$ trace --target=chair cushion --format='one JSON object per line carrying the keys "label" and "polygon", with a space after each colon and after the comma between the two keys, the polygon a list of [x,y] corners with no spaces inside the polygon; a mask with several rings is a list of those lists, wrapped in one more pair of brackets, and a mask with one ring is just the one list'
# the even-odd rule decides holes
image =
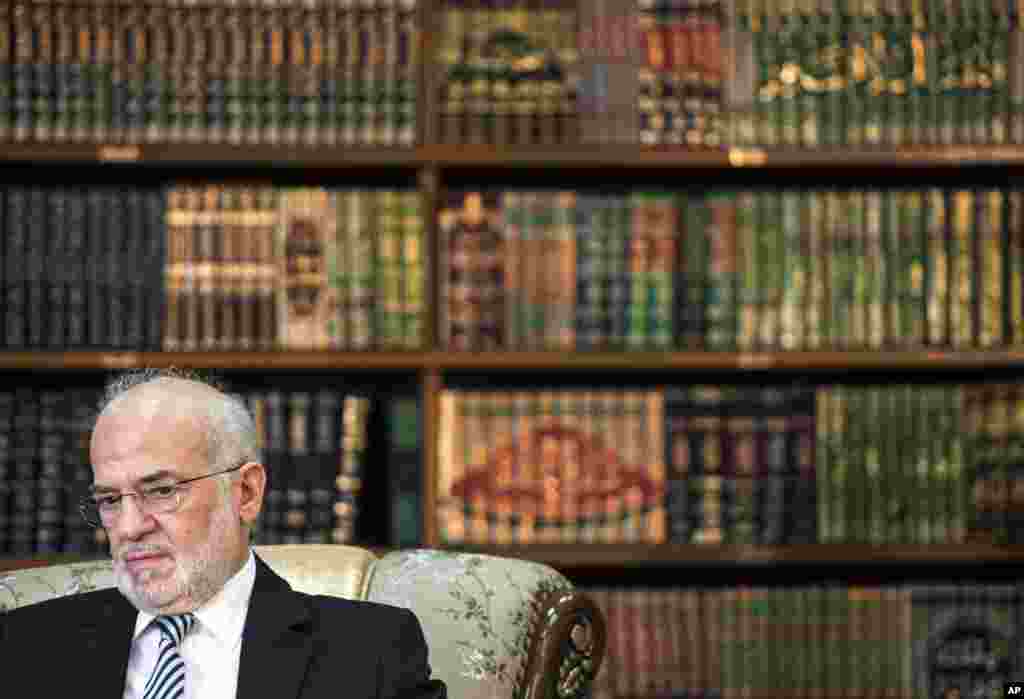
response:
{"label": "chair cushion", "polygon": [[572,586],[566,578],[548,566],[516,559],[432,550],[411,550],[386,554],[374,566],[367,599],[414,610],[423,627],[430,653],[433,676],[446,682],[449,696],[470,699],[514,698],[523,696],[530,640],[542,621],[541,601],[544,596],[570,590]]}
{"label": "chair cushion", "polygon": [[255,546],[254,550],[275,572],[287,580],[293,589],[309,594],[318,594],[351,599],[364,599],[366,594],[366,586],[377,557],[368,550],[352,546],[325,544],[295,544],[285,545]]}
{"label": "chair cushion", "polygon": [[115,583],[110,559],[32,568],[0,574],[0,612],[64,596],[114,587]]}

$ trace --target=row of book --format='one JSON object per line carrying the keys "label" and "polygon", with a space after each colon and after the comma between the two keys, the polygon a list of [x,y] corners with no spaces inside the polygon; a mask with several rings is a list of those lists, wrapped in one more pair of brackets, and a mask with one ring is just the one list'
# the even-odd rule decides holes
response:
{"label": "row of book", "polygon": [[[669,2],[665,0],[561,0],[536,3],[525,0],[445,0],[435,5],[429,85],[437,143],[533,145],[620,143],[704,148],[732,145],[819,147],[1024,143],[1024,30],[1016,0],[956,3],[831,0]],[[153,142],[410,146],[417,140],[422,31],[417,0],[364,0],[357,2],[68,3],[63,0],[20,0],[0,5],[0,141]]]}
{"label": "row of book", "polygon": [[986,349],[1024,344],[1024,191],[1016,186],[967,188],[781,188],[681,190],[632,188],[621,191],[480,189],[449,191],[438,213],[441,262],[440,342],[444,348],[481,350],[702,349],[723,351],[923,348]]}
{"label": "row of book", "polygon": [[826,583],[772,588],[747,584],[727,587],[616,588],[600,587],[585,590],[605,614],[608,647],[593,686],[594,699],[671,696],[683,699],[737,699],[760,696],[829,699],[872,696],[899,699],[950,699],[958,697],[1004,697],[1006,686],[1024,673],[1022,590],[1019,585],[970,583],[867,586]]}
{"label": "row of book", "polygon": [[[1019,187],[928,188],[633,190],[612,193],[583,190],[486,190],[449,192],[438,213],[441,303],[438,313],[440,347],[447,350],[754,350],[991,349],[1024,345],[1024,192]],[[415,189],[247,186],[230,184],[181,185],[166,188],[13,186],[0,188],[0,283],[3,347],[13,349],[121,348],[178,351],[423,349],[426,330],[426,224],[420,196]]]}
{"label": "row of book", "polygon": [[443,143],[491,143],[500,145],[617,143],[702,148],[723,146],[852,147],[1024,143],[1024,29],[1016,1],[946,3],[927,1],[902,3],[831,0],[673,2],[666,0],[603,0],[544,3],[544,14],[523,0],[447,0],[442,3],[442,39],[439,43],[438,140]]}
{"label": "row of book", "polygon": [[999,543],[1024,542],[1024,384],[991,382],[959,384],[886,384],[753,387],[703,384],[631,390],[605,388],[494,390],[447,389],[439,397],[437,527],[442,542],[483,544],[664,542],[721,545]]}
{"label": "row of book", "polygon": [[851,147],[1024,143],[1024,25],[1017,0],[888,2],[849,0],[794,0],[787,2],[727,3],[731,75],[726,75],[725,109],[729,115],[728,141],[736,145]]}
{"label": "row of book", "polygon": [[0,188],[0,312],[3,334],[0,345],[8,349],[119,348],[159,348],[163,338],[163,294],[162,283],[166,241],[164,233],[165,201],[162,191],[142,188],[84,187],[8,187]]}
{"label": "row of book", "polygon": [[[368,443],[369,397],[328,387],[313,391],[274,388],[267,390],[246,389],[235,394],[247,404],[255,419],[269,478],[263,510],[253,533],[255,543],[354,543]],[[106,538],[104,530],[91,528],[82,518],[77,505],[94,479],[88,456],[89,437],[100,395],[99,389],[77,388],[65,391],[22,387],[0,393],[0,554],[104,553]]]}
{"label": "row of book", "polygon": [[73,4],[62,0],[20,0],[0,4],[0,141],[135,143],[183,142],[269,144],[411,146],[416,140],[421,31],[416,0],[376,0],[371,2],[275,3],[127,3],[108,1]]}
{"label": "row of book", "polygon": [[425,245],[419,195],[414,190],[257,187],[226,185],[175,185],[160,189],[99,186],[7,187],[0,190],[0,314],[4,331],[0,345],[9,349],[117,348],[177,351],[258,350],[420,349],[425,333]]}

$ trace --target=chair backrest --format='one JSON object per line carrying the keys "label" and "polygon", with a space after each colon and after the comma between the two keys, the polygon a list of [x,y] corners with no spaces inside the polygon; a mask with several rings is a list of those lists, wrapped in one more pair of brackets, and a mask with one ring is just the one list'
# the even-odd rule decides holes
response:
{"label": "chair backrest", "polygon": [[[296,589],[308,593],[374,601],[412,609],[420,620],[428,644],[433,674],[447,683],[449,696],[465,699],[570,699],[586,697],[606,646],[604,622],[599,610],[563,576],[545,565],[503,557],[423,549],[389,553],[379,558],[364,548],[335,545],[276,545],[254,547],[257,554]],[[0,612],[57,597],[115,586],[109,560],[31,568],[0,575]]]}

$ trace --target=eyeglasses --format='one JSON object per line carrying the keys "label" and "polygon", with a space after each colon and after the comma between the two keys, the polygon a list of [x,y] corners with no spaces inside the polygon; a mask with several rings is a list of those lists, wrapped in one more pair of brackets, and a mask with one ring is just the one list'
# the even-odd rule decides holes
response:
{"label": "eyeglasses", "polygon": [[80,512],[86,522],[94,527],[109,527],[121,516],[123,509],[122,500],[129,495],[137,497],[137,505],[144,516],[173,513],[180,508],[188,484],[204,479],[238,470],[249,462],[245,461],[231,468],[167,484],[160,484],[142,487],[135,491],[125,491],[90,495],[83,498],[79,505]]}

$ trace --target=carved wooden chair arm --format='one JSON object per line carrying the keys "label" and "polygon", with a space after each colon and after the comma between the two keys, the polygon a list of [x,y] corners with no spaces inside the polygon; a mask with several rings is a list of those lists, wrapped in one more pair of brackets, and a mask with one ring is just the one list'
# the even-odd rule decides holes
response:
{"label": "carved wooden chair arm", "polygon": [[606,628],[603,614],[590,598],[577,589],[551,594],[543,601],[541,627],[534,640],[527,663],[527,682],[525,699],[585,699],[591,695],[591,688],[600,666],[606,646]]}

